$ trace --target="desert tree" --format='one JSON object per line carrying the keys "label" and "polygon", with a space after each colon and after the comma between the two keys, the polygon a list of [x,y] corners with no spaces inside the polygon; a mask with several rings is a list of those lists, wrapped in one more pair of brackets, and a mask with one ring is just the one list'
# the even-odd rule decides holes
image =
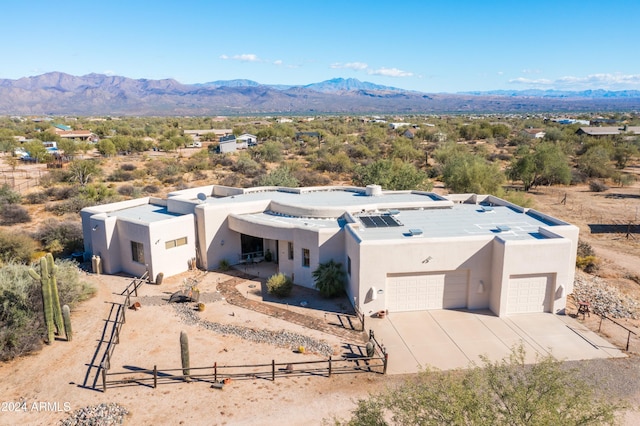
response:
{"label": "desert tree", "polygon": [[581,425],[600,425],[617,424],[616,412],[625,406],[595,396],[592,388],[581,377],[578,371],[569,369],[549,355],[530,365],[525,362],[525,352],[523,346],[512,348],[511,355],[500,361],[493,362],[483,356],[481,366],[472,366],[468,370],[447,372],[426,371],[398,386],[359,400],[351,418],[344,422],[335,419],[335,424],[352,426],[361,425],[556,425],[564,424]]}

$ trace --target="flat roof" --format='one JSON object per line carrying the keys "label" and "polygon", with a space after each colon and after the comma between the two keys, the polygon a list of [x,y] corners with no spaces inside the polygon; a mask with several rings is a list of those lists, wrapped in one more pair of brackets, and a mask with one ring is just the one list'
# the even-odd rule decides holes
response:
{"label": "flat roof", "polygon": [[387,205],[418,203],[440,203],[450,205],[450,201],[434,193],[411,192],[407,191],[386,192],[379,196],[367,196],[364,192],[353,189],[335,189],[304,190],[300,192],[268,189],[263,191],[255,191],[224,197],[207,197],[206,204],[213,204],[243,203],[253,201],[268,200],[286,204],[308,208],[313,207],[343,207],[347,211],[352,211],[353,207],[365,205],[373,207]]}
{"label": "flat roof", "polygon": [[132,220],[136,220],[147,223],[156,222],[169,219],[176,217],[183,216],[183,214],[169,212],[166,206],[162,206],[153,204],[145,204],[114,211],[107,213],[108,216]]}
{"label": "flat roof", "polygon": [[[537,216],[517,211],[507,206],[494,206],[490,209],[484,209],[482,205],[472,204],[454,204],[451,208],[417,209],[402,210],[394,217],[403,225],[398,227],[382,227],[378,228],[366,227],[362,224],[355,232],[364,241],[404,238],[433,238],[479,236],[498,236],[505,240],[519,240],[548,238],[539,233],[539,227],[544,226],[553,226],[554,224]],[[422,234],[415,232],[421,230]]]}

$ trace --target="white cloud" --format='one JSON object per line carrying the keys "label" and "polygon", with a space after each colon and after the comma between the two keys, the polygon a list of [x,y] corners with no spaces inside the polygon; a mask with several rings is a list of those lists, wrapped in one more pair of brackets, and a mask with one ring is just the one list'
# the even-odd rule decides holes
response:
{"label": "white cloud", "polygon": [[116,75],[115,72],[116,71],[110,70],[106,70],[102,72],[104,73],[103,74],[108,76],[112,76]]}
{"label": "white cloud", "polygon": [[254,54],[243,54],[235,55],[231,57],[225,54],[219,56],[219,58],[225,60],[231,60],[229,59],[245,62],[263,62]]}
{"label": "white cloud", "polygon": [[276,60],[272,63],[277,66],[283,65],[283,61],[281,60]]}
{"label": "white cloud", "polygon": [[570,76],[566,76],[558,78],[554,80],[546,79],[538,79],[518,78],[509,80],[509,83],[553,89],[575,90],[596,89],[615,90],[636,89],[640,89],[640,74],[606,73],[590,74],[584,77]]}
{"label": "white cloud", "polygon": [[245,62],[260,62],[260,59],[254,54],[242,54],[240,55],[234,55],[233,59]]}
{"label": "white cloud", "polygon": [[377,75],[391,77],[410,77],[414,75],[412,72],[405,71],[395,68],[387,68],[383,67],[376,70],[370,70],[367,74],[373,75]]}
{"label": "white cloud", "polygon": [[343,64],[339,63],[335,63],[330,65],[330,68],[335,69],[350,69],[358,71],[364,70],[368,68],[368,66],[366,63],[358,62],[352,62]]}
{"label": "white cloud", "polygon": [[538,69],[523,69],[522,72],[524,74],[541,74],[542,71]]}

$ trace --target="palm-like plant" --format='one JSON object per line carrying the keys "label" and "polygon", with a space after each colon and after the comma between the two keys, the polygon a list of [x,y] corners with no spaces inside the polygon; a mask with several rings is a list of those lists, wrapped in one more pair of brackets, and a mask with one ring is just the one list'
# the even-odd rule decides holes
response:
{"label": "palm-like plant", "polygon": [[319,290],[321,295],[325,297],[334,297],[340,295],[344,292],[346,281],[346,274],[341,263],[335,262],[333,259],[327,262],[319,264],[318,268],[312,272],[315,283],[315,287]]}

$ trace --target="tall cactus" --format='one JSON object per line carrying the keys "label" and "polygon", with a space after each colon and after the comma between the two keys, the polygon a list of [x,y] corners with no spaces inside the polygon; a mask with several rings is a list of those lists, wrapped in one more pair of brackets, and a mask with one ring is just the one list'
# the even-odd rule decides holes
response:
{"label": "tall cactus", "polygon": [[180,336],[181,357],[183,373],[185,381],[190,382],[191,380],[189,376],[190,374],[190,365],[189,354],[188,337],[186,331],[181,331]]}
{"label": "tall cactus", "polygon": [[44,317],[47,333],[47,343],[50,344],[54,341],[54,330],[55,332],[53,303],[51,295],[51,288],[49,284],[49,279],[48,264],[46,258],[42,257],[40,260],[40,275],[33,268],[29,269],[30,276],[34,279],[40,281],[42,294]]}
{"label": "tall cactus", "polygon": [[57,278],[58,266],[54,264],[54,259],[51,253],[47,253],[45,257],[47,261],[50,279],[50,285],[52,294],[52,298],[54,311],[54,323],[58,331],[58,335],[62,335],[65,329],[63,320],[61,307],[59,297],[57,282]]}
{"label": "tall cactus", "polygon": [[47,343],[50,344],[54,341],[54,335],[57,329],[57,334],[62,334],[64,328],[55,275],[57,272],[57,267],[54,263],[52,255],[49,253],[40,259],[40,275],[33,268],[29,269],[30,276],[34,279],[40,281],[43,303],[44,316],[47,333]]}
{"label": "tall cactus", "polygon": [[72,340],[72,329],[70,315],[70,310],[69,306],[65,304],[62,308],[62,313],[66,338],[67,342]]}

